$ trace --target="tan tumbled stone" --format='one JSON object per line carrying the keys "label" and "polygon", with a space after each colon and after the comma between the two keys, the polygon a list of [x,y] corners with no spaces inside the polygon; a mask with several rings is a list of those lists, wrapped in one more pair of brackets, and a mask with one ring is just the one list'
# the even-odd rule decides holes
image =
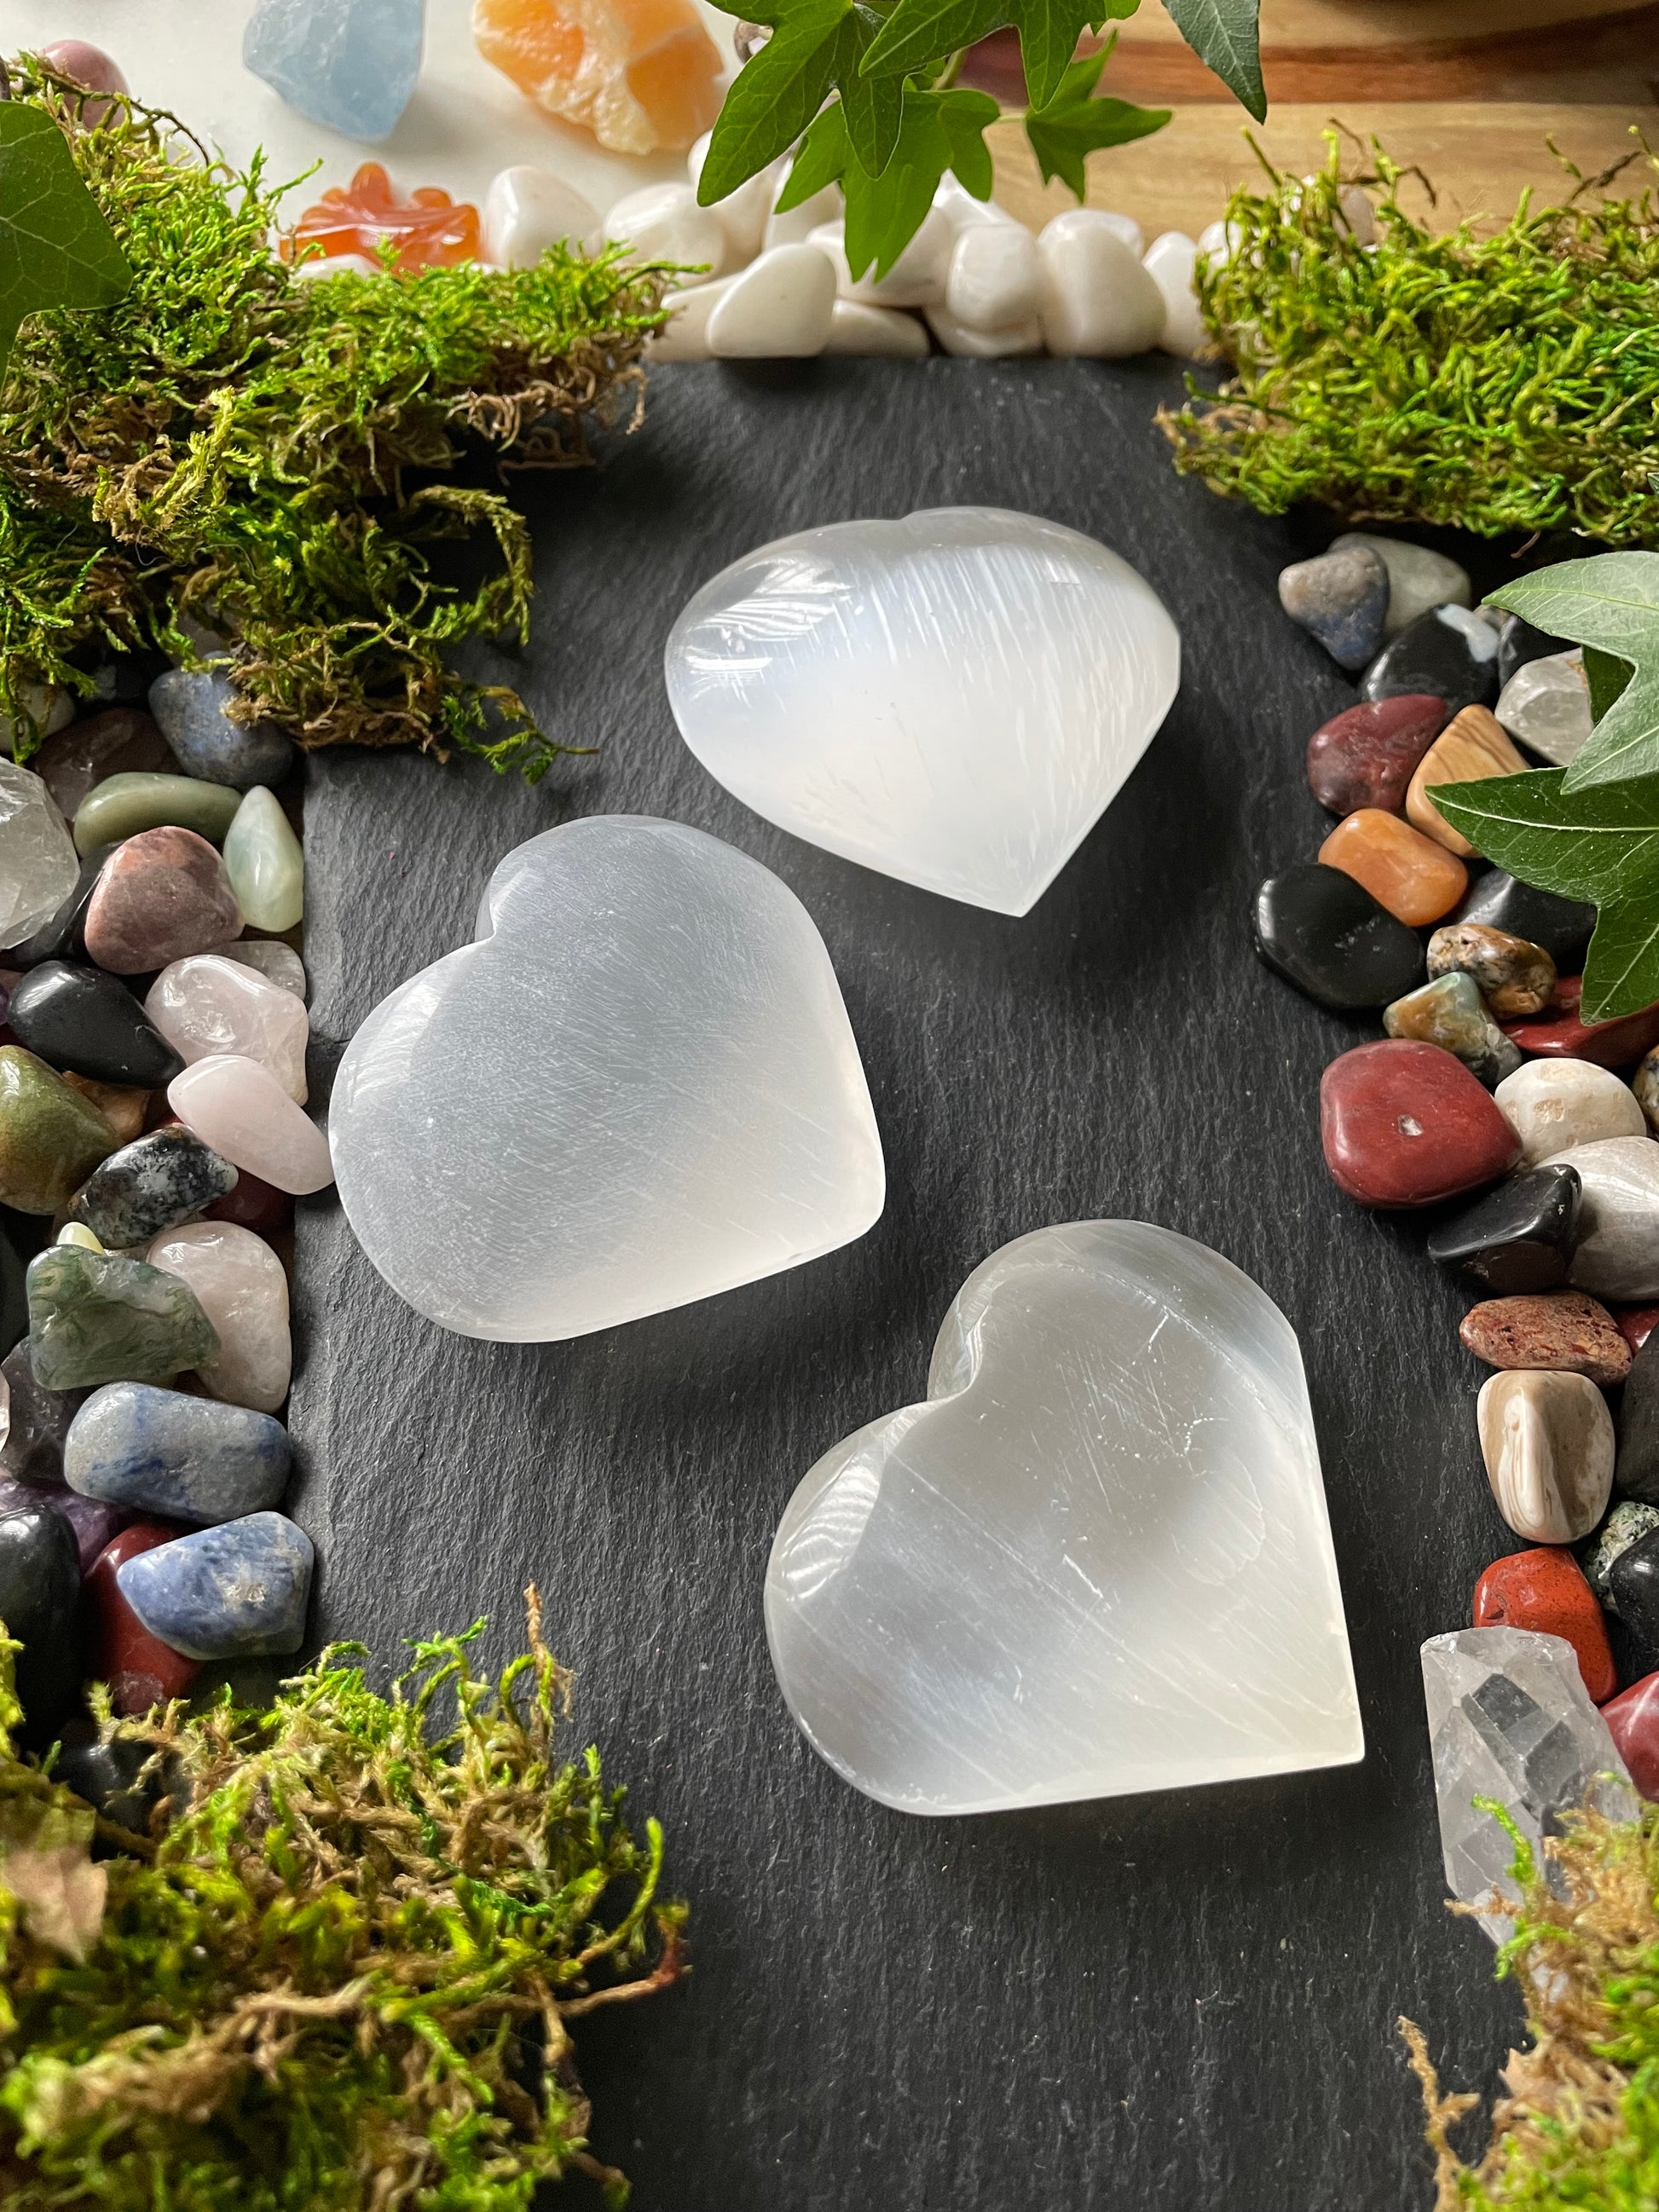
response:
{"label": "tan tumbled stone", "polygon": [[1410,822],[1448,851],[1465,859],[1475,849],[1462,835],[1444,820],[1428,793],[1431,786],[1508,775],[1525,771],[1528,765],[1488,708],[1473,704],[1458,714],[1425,754],[1407,788],[1406,811]]}
{"label": "tan tumbled stone", "polygon": [[1503,1370],[1490,1377],[1479,1394],[1477,1413],[1480,1442],[1494,1499],[1505,1522],[1519,1535],[1531,1543],[1559,1545],[1573,1543],[1593,1530],[1606,1509],[1613,1479],[1616,1442],[1612,1419],[1599,1389],[1581,1374],[1547,1370]]}

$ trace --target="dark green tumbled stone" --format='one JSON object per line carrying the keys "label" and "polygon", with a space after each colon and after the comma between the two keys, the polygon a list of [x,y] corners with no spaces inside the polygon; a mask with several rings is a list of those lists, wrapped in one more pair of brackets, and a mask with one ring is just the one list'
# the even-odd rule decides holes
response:
{"label": "dark green tumbled stone", "polygon": [[46,1389],[64,1390],[118,1381],[161,1382],[211,1359],[220,1352],[219,1338],[194,1294],[182,1280],[142,1261],[58,1243],[39,1254],[27,1269],[31,1361],[35,1378]]}

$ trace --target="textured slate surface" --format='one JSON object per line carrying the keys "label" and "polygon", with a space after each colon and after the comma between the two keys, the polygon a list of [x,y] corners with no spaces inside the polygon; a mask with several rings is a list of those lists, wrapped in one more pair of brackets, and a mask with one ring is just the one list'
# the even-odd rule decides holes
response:
{"label": "textured slate surface", "polygon": [[[665,2000],[584,2025],[598,2149],[634,2175],[639,2212],[1002,2212],[1160,2206],[1274,2212],[1424,2203],[1428,2168],[1393,2021],[1413,2013],[1460,2085],[1485,2078],[1516,2026],[1484,1936],[1444,1919],[1416,1650],[1422,1636],[1462,1622],[1478,1570],[1506,1547],[1474,1443],[1474,1366],[1455,1344],[1462,1299],[1422,1257],[1420,1225],[1365,1217],[1339,1198],[1318,1161],[1316,1097],[1322,1065],[1365,1031],[1304,1003],[1255,963],[1246,924],[1253,886],[1322,834],[1299,763],[1307,732],[1352,690],[1278,610],[1273,580],[1294,535],[1176,479],[1149,418],[1172,368],[933,362],[659,372],[644,428],[598,474],[535,483],[539,593],[536,641],[509,672],[560,734],[603,748],[537,789],[412,757],[347,756],[313,762],[307,801],[311,962],[319,1031],[342,1039],[389,988],[470,934],[478,890],[507,848],[574,811],[645,811],[696,823],[763,860],[798,891],[828,941],[864,1056],[890,1164],[885,1218],[854,1249],[720,1300],[563,1346],[490,1346],[439,1334],[385,1288],[326,1201],[303,1205],[297,1249],[302,1366],[293,1402],[302,1517],[321,1547],[318,1632],[392,1640],[489,1613],[495,1653],[515,1636],[523,1583],[540,1580],[556,1646],[580,1675],[578,1723],[667,1825],[674,1880],[693,1900],[694,1977]],[[1025,1814],[931,1823],[889,1813],[845,1789],[794,1735],[771,1679],[759,1597],[775,1520],[805,1467],[851,1427],[921,1394],[933,1331],[956,1286],[991,1249],[1045,1222],[1121,1213],[1209,1241],[1261,1280],[1299,1328],[1309,1366],[1370,1750],[1350,1771]],[[969,500],[1023,507],[1088,530],[1136,562],[1167,600],[1186,640],[1185,684],[1166,726],[1116,804],[1031,916],[1015,921],[946,902],[818,853],[755,818],[714,786],[677,739],[659,680],[665,632],[693,586],[752,544],[813,522]]]}

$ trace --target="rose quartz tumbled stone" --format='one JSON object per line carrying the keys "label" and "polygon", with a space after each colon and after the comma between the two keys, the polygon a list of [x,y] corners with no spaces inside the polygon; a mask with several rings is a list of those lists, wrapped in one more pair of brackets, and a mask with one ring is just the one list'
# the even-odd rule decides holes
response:
{"label": "rose quartz tumbled stone", "polygon": [[167,1230],[151,1243],[145,1255],[149,1265],[181,1279],[191,1290],[218,1334],[221,1352],[197,1370],[213,1396],[266,1413],[276,1413],[288,1394],[291,1366],[289,1289],[282,1262],[265,1243],[248,1230],[231,1224],[200,1220]]}
{"label": "rose quartz tumbled stone", "polygon": [[184,1124],[233,1164],[290,1194],[303,1194],[323,1188],[334,1180],[327,1139],[266,1068],[251,1059],[220,1054],[199,1060],[185,1069],[167,1089],[168,1102]]}
{"label": "rose quartz tumbled stone", "polygon": [[210,1055],[248,1056],[268,1067],[291,1097],[302,1105],[307,1098],[305,1058],[310,1023],[301,1000],[235,959],[203,953],[171,964],[157,978],[143,1003],[149,1018],[187,1065]]}
{"label": "rose quartz tumbled stone", "polygon": [[182,827],[163,826],[140,833],[118,846],[103,868],[88,904],[83,933],[87,954],[99,966],[116,974],[141,974],[205,951],[241,933],[242,916],[220,855],[206,840]]}

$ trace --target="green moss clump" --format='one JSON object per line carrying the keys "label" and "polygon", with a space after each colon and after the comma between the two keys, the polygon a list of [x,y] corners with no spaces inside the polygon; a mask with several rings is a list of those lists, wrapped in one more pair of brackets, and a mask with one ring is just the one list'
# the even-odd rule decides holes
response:
{"label": "green moss clump", "polygon": [[490,452],[506,467],[568,465],[587,459],[589,432],[638,400],[642,343],[661,321],[662,269],[551,249],[532,270],[431,269],[406,278],[298,276],[273,256],[283,191],[269,187],[258,161],[240,176],[185,143],[172,118],[113,103],[98,127],[82,128],[85,96],[38,66],[14,76],[13,94],[38,102],[64,127],[82,176],[113,228],[134,276],[131,294],[113,309],[39,314],[23,326],[0,398],[0,709],[17,714],[28,683],[61,683],[83,692],[99,653],[156,646],[197,666],[185,617],[231,638],[239,714],[274,720],[307,746],[339,742],[458,747],[538,775],[557,753],[512,690],[465,683],[445,663],[451,647],[477,633],[526,633],[531,582],[528,532],[500,488],[457,481],[457,464]]}
{"label": "green moss clump", "polygon": [[1341,174],[1334,137],[1326,169],[1310,185],[1272,173],[1268,191],[1236,193],[1227,210],[1237,250],[1200,279],[1205,320],[1237,373],[1220,391],[1160,416],[1181,470],[1273,514],[1311,500],[1353,518],[1455,526],[1482,534],[1566,532],[1624,547],[1659,543],[1659,215],[1651,191],[1631,199],[1592,198],[1532,213],[1527,198],[1496,234],[1478,237],[1468,225],[1438,238],[1413,221],[1398,204],[1403,172],[1376,149],[1375,172],[1356,180],[1382,191],[1376,248],[1362,249],[1340,218]]}
{"label": "green moss clump", "polygon": [[1513,1871],[1522,1899],[1513,1937],[1498,1952],[1498,1972],[1516,1978],[1525,2004],[1531,2047],[1510,2055],[1485,2155],[1471,2168],[1452,2149],[1447,2132],[1480,2103],[1474,2095],[1443,2096],[1419,2028],[1407,2020],[1400,2023],[1425,2093],[1428,2139],[1437,2165],[1435,2212],[1650,2212],[1659,2196],[1659,1808],[1650,1804],[1634,1822],[1613,1821],[1591,1810],[1566,1820],[1565,1836],[1547,1841],[1543,1865],[1506,1819],[1517,1848]]}
{"label": "green moss clump", "polygon": [[[538,2183],[583,2172],[622,2204],[627,2183],[587,2152],[588,2106],[576,2075],[568,2022],[595,2006],[646,1996],[678,1975],[683,1907],[658,1902],[663,1838],[653,1820],[636,1840],[592,1751],[562,1764],[553,1754],[555,1710],[567,1686],[542,1643],[532,1591],[531,1651],[491,1685],[473,1674],[465,1634],[416,1645],[412,1668],[384,1698],[368,1686],[356,1646],[333,1646],[261,1712],[222,1699],[194,1717],[176,1707],[104,1727],[112,1739],[147,1747],[168,1788],[143,1838],[112,1829],[0,1737],[0,2199],[10,2212],[75,2206],[115,2212],[524,2212]],[[0,1731],[18,1721],[9,1643],[0,1645]],[[119,1848],[88,1863],[94,1824]],[[433,1735],[443,1697],[453,1701],[454,1723]]]}

